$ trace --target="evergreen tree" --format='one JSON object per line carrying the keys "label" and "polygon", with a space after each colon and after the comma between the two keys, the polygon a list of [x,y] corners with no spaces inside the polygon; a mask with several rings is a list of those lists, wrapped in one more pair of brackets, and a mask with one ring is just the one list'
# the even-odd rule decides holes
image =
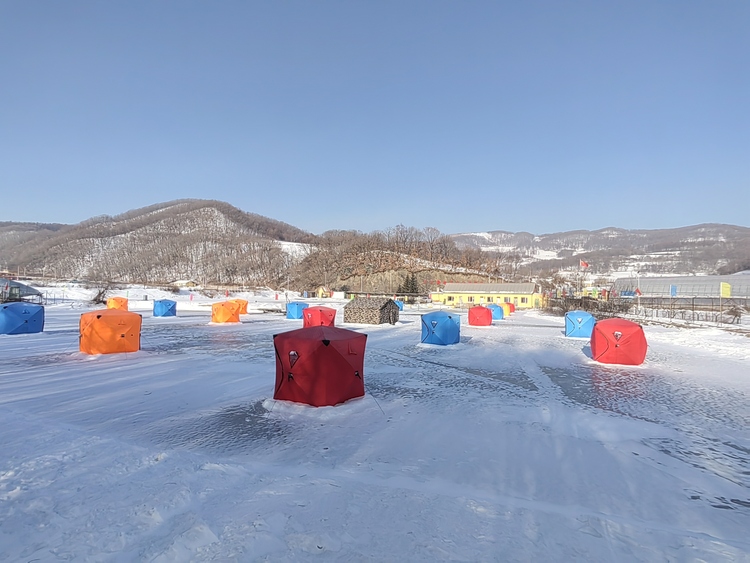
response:
{"label": "evergreen tree", "polygon": [[406,275],[405,285],[404,289],[406,293],[419,293],[419,284],[415,273],[411,273]]}

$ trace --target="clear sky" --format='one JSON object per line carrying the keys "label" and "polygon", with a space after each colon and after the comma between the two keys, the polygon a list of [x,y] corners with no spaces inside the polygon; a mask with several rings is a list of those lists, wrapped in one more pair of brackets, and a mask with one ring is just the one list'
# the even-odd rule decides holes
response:
{"label": "clear sky", "polygon": [[135,208],[180,198],[217,199],[316,233],[331,229],[377,230],[393,226],[435,227],[446,233],[494,230],[547,232],[608,227],[665,228],[711,222],[750,226],[750,8],[748,0],[662,1],[312,1],[34,1],[0,0],[0,220],[74,223],[101,214],[114,215]]}

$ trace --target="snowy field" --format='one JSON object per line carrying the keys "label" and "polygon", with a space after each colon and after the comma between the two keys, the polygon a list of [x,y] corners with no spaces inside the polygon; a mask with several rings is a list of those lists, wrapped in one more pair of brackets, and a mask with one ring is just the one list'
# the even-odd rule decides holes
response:
{"label": "snowy field", "polygon": [[[44,333],[0,338],[0,561],[437,561],[750,561],[750,338],[712,328],[691,329],[645,326],[650,351],[642,367],[606,366],[591,361],[587,341],[563,337],[563,319],[522,311],[489,327],[469,327],[463,311],[460,344],[444,347],[420,344],[420,309],[406,309],[396,326],[343,325],[343,301],[326,302],[339,310],[336,325],[368,334],[365,368],[366,396],[337,407],[313,408],[272,400],[275,366],[272,335],[301,327],[302,320],[287,320],[280,312],[253,312],[234,325],[210,325],[210,301],[179,295],[177,318],[153,318],[150,301],[131,301],[131,309],[143,313],[142,350],[133,354],[86,356],[78,352],[78,320],[87,309],[82,290],[67,289],[66,302],[47,307]],[[249,299],[251,312],[284,307],[274,294],[237,296]],[[132,289],[153,299],[174,296]]]}

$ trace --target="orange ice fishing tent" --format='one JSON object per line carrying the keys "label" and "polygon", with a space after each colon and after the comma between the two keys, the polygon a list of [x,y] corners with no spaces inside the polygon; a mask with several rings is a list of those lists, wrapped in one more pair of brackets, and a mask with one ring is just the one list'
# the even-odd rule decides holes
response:
{"label": "orange ice fishing tent", "polygon": [[140,342],[142,319],[140,314],[117,309],[106,309],[93,311],[82,314],[80,320],[80,337],[79,348],[81,352],[92,355],[131,352],[140,351]]}
{"label": "orange ice fishing tent", "polygon": [[106,303],[108,309],[114,309],[128,311],[128,299],[123,297],[113,297],[106,300],[108,301]]}
{"label": "orange ice fishing tent", "polygon": [[221,302],[215,303],[212,306],[212,317],[211,322],[216,323],[239,323],[240,321],[239,315],[240,307],[238,303],[231,301],[225,301]]}
{"label": "orange ice fishing tent", "polygon": [[237,304],[239,308],[239,314],[247,314],[248,310],[247,311],[248,305],[248,301],[243,299],[233,299],[229,301]]}

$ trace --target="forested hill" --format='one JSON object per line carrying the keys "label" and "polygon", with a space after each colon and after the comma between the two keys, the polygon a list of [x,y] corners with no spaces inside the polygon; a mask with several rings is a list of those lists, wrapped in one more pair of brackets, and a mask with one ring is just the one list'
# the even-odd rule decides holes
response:
{"label": "forested hill", "polygon": [[75,225],[54,225],[30,223],[0,223],[0,264],[11,270],[20,267],[36,271],[44,271],[62,278],[111,279],[121,281],[165,281],[187,278],[227,282],[250,282],[247,272],[252,271],[258,282],[275,278],[274,272],[286,269],[289,257],[275,241],[294,243],[309,243],[316,239],[314,235],[282,222],[241,210],[226,203],[212,200],[178,200],[133,210],[113,217],[105,216],[94,217]]}

